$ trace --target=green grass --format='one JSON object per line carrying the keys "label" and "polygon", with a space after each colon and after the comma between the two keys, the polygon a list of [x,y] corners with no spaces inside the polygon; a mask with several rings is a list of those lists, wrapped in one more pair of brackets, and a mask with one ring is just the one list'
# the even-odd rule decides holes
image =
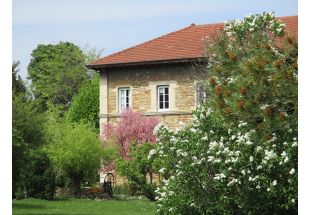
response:
{"label": "green grass", "polygon": [[86,200],[81,199],[59,200],[50,201],[34,199],[27,199],[25,200],[13,200],[13,215],[23,214],[24,215],[46,214],[47,215],[55,214],[60,215],[69,215],[71,214],[78,215],[140,215],[138,214],[144,215],[155,214],[155,204],[147,200]]}

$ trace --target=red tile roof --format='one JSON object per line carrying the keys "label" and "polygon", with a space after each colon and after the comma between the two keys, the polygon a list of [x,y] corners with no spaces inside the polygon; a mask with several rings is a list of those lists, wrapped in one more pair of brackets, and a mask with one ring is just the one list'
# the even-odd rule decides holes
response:
{"label": "red tile roof", "polygon": [[[212,36],[218,31],[223,28],[223,23],[218,23],[216,24],[196,25],[194,24],[182,29],[162,36],[157,38],[132,47],[115,53],[99,59],[88,65],[89,67],[96,68],[113,66],[118,65],[129,65],[133,64],[169,61],[179,61],[199,58],[202,57],[204,44],[203,39],[207,36]],[[298,29],[298,16],[288,16],[278,18],[286,24],[286,31],[289,35],[292,34],[297,35]]]}

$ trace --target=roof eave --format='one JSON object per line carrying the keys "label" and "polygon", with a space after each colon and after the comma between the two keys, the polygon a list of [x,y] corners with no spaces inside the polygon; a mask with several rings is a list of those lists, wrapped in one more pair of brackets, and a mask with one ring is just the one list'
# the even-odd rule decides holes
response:
{"label": "roof eave", "polygon": [[119,63],[109,64],[90,64],[86,65],[87,68],[96,70],[112,68],[126,67],[135,66],[155,65],[162,64],[181,63],[195,62],[200,60],[204,58],[202,57],[192,57],[194,58],[190,58],[172,59],[156,60],[152,61],[148,61],[132,62]]}

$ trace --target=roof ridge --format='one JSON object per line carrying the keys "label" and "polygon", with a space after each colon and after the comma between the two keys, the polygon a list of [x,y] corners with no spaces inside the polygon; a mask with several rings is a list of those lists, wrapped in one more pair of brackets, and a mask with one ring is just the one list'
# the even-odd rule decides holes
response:
{"label": "roof ridge", "polygon": [[170,35],[172,35],[179,32],[192,27],[198,26],[200,25],[196,25],[193,23],[188,26],[178,30],[171,32],[155,38],[148,40],[144,42],[130,47],[114,53],[98,59],[99,60],[96,60],[92,62],[91,63],[91,64],[95,64],[96,62],[105,58],[114,56],[115,55],[123,53],[137,47],[145,44],[148,43],[152,42],[161,38],[166,37]]}

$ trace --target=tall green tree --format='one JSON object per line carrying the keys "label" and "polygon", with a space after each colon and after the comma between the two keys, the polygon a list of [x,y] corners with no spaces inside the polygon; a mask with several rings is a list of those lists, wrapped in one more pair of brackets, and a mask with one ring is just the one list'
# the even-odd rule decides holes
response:
{"label": "tall green tree", "polygon": [[83,82],[88,78],[87,74],[87,70],[84,65],[85,63],[85,56],[79,47],[69,42],[61,42],[57,44],[39,45],[33,50],[31,55],[32,57],[31,61],[28,67],[28,77],[31,81],[31,85],[35,98],[40,99],[41,100],[44,112],[47,109],[46,102],[50,101],[55,105],[62,105],[66,111],[73,97],[78,91]]}
{"label": "tall green tree", "polygon": [[98,74],[94,74],[93,78],[91,81],[84,83],[84,84],[81,88],[78,94],[74,97],[67,114],[67,119],[71,122],[79,123],[80,122],[84,122],[89,123],[91,124],[97,128],[99,128],[99,121],[98,117],[99,113],[99,76]]}
{"label": "tall green tree", "polygon": [[20,62],[18,61],[14,61],[12,64],[12,83],[13,97],[16,94],[25,93],[26,91],[26,87],[23,80],[21,78],[19,74],[18,76]]}
{"label": "tall green tree", "polygon": [[46,116],[40,112],[38,108],[38,104],[29,94],[23,80],[22,80],[18,74],[19,61],[13,63],[12,68],[12,85],[13,93],[12,108],[13,106],[12,115],[13,113],[12,122],[12,192],[13,198],[18,191],[26,192],[27,196],[48,199],[52,199],[55,191],[53,170],[51,167],[50,162],[45,154],[41,152],[41,147],[47,143],[46,128]]}

